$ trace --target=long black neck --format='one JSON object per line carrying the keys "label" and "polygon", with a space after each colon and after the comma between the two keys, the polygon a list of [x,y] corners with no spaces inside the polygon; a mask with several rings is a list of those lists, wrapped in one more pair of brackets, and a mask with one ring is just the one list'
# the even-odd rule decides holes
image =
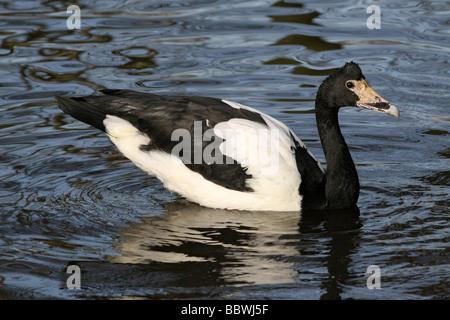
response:
{"label": "long black neck", "polygon": [[341,132],[338,120],[338,108],[328,108],[324,99],[318,96],[316,100],[316,118],[319,134],[326,159],[327,167],[325,178],[325,185],[324,187],[326,208],[333,209],[341,209],[355,207],[359,194],[359,181],[356,169],[347,145]]}

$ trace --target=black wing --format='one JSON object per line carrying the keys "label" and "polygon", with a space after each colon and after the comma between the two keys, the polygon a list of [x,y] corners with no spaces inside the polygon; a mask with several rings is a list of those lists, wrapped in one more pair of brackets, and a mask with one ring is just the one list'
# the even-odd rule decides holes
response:
{"label": "black wing", "polygon": [[[206,130],[213,128],[217,123],[227,121],[233,118],[242,118],[265,124],[264,120],[259,113],[241,108],[233,108],[219,99],[202,97],[162,96],[128,90],[102,90],[103,96],[75,97],[56,97],[60,107],[64,112],[81,121],[91,125],[100,130],[106,132],[103,122],[107,115],[115,116],[126,120],[151,139],[149,144],[141,146],[141,150],[160,150],[170,154],[179,141],[172,141],[172,133],[177,129],[187,129],[193,135],[195,122],[201,122],[202,136]],[[247,173],[247,169],[235,161],[223,155],[220,163],[206,164],[202,156],[201,163],[197,163],[193,160],[194,155],[191,151],[191,158],[183,161],[187,167],[200,174],[206,179],[227,188],[240,191],[253,191],[248,187],[247,182],[252,176]],[[212,141],[204,141],[202,145],[203,150]],[[191,150],[194,150],[194,142],[192,138]],[[213,135],[212,139],[221,139]]]}

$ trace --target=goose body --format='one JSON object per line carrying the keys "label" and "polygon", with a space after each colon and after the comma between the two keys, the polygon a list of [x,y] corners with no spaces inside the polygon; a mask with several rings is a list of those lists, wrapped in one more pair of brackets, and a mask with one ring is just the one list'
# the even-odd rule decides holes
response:
{"label": "goose body", "polygon": [[[341,105],[353,105],[351,99],[364,103],[363,107],[398,116],[398,110],[375,93],[365,81],[358,66],[348,62],[343,68],[325,80],[319,89],[316,101],[316,119],[327,162],[326,172],[293,131],[276,119],[257,110],[235,102],[205,97],[162,96],[128,90],[102,90],[103,95],[84,97],[56,97],[61,109],[75,118],[105,132],[118,149],[139,168],[161,180],[165,187],[193,202],[212,208],[248,210],[297,211],[303,208],[326,209],[344,208],[355,206],[359,192],[359,183],[354,165],[339,129],[337,118],[338,107],[332,105],[342,99]],[[336,90],[335,85],[345,79],[341,89],[350,97],[330,96]],[[355,85],[351,88],[347,87],[350,81]]]}

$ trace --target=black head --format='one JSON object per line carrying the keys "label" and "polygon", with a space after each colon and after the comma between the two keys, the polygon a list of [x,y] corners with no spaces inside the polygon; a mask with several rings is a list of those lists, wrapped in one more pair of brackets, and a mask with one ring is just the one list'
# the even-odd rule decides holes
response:
{"label": "black head", "polygon": [[398,117],[399,113],[398,109],[383,98],[373,90],[366,80],[358,64],[352,62],[348,62],[337,71],[324,80],[318,91],[316,101],[316,108],[326,108],[332,110],[337,110],[341,107],[350,106],[366,108],[393,115]]}
{"label": "black head", "polygon": [[323,82],[319,89],[318,98],[320,92],[320,98],[324,99],[327,107],[332,108],[338,108],[346,106],[355,106],[358,99],[357,95],[350,91],[346,86],[347,81],[358,80],[364,80],[365,78],[358,64],[352,62],[348,62],[337,71],[326,78]]}

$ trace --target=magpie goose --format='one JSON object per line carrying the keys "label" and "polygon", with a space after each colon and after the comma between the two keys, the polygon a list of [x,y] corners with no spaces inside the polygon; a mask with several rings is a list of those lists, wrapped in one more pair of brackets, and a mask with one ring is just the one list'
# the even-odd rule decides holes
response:
{"label": "magpie goose", "polygon": [[166,188],[197,204],[213,208],[247,210],[296,211],[303,208],[320,209],[344,209],[356,206],[359,193],[359,182],[357,172],[346,143],[339,127],[338,112],[341,107],[348,106],[366,108],[398,117],[400,111],[374,91],[368,83],[357,64],[351,61],[325,79],[318,89],[315,105],[316,122],[327,165],[326,172],[301,141],[287,126],[270,116],[250,107],[231,101],[207,97],[164,96],[127,90],[101,90],[103,95],[80,97],[56,97],[60,108],[67,114],[104,132],[124,155],[138,167],[161,180]]}

